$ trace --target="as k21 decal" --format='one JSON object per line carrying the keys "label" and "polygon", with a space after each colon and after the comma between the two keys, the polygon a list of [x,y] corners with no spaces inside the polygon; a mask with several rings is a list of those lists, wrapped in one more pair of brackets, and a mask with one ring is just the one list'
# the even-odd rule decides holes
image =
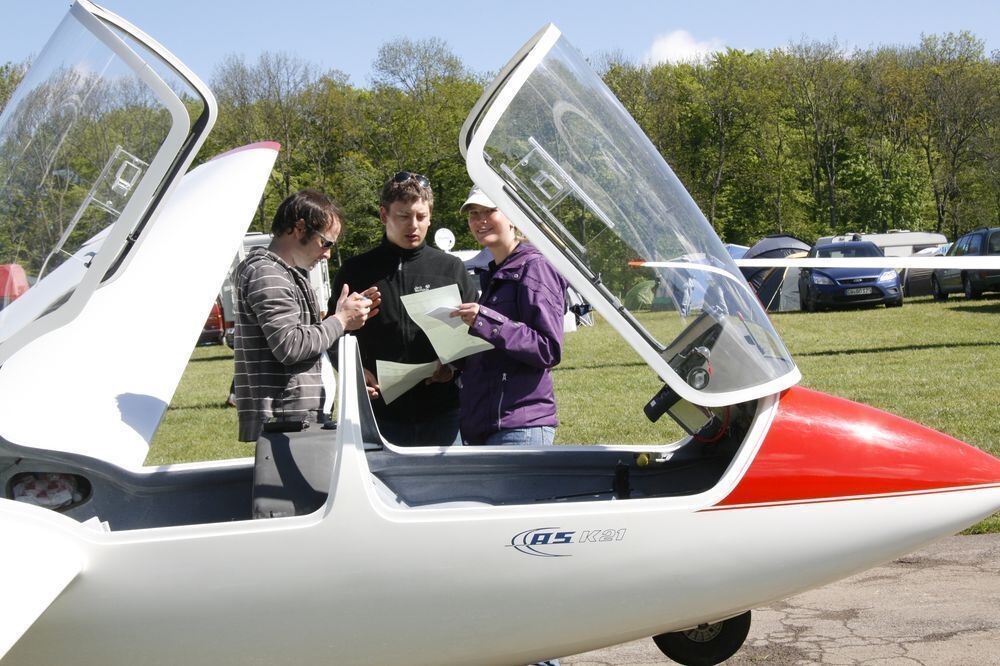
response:
{"label": "as k21 decal", "polygon": [[512,547],[523,554],[541,557],[568,557],[574,553],[564,551],[584,545],[622,541],[626,534],[626,529],[602,529],[577,531],[573,530],[566,530],[556,527],[543,527],[526,530],[513,536],[508,547]]}

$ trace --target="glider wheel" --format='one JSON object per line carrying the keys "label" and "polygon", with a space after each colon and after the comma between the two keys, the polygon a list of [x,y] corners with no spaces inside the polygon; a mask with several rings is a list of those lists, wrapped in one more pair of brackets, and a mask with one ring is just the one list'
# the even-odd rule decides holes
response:
{"label": "glider wheel", "polygon": [[749,632],[752,612],[748,611],[740,615],[712,624],[704,624],[686,631],[665,633],[653,637],[653,640],[662,653],[672,660],[685,666],[713,666],[722,662],[734,655],[742,646]]}

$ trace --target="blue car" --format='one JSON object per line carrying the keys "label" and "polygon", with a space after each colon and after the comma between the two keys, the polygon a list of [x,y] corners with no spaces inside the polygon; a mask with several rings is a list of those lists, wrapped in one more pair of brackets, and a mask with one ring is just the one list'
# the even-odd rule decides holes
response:
{"label": "blue car", "polygon": [[[875,305],[883,304],[889,307],[902,306],[903,295],[898,274],[891,268],[845,268],[802,268],[799,275],[799,298],[801,308],[810,312],[833,307]],[[839,258],[884,257],[882,251],[873,243],[866,241],[849,242],[818,245],[809,250],[808,258]]]}

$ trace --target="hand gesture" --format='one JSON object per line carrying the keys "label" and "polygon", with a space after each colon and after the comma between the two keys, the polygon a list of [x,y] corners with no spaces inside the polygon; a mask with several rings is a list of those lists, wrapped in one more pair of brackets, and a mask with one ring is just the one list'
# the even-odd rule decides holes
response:
{"label": "hand gesture", "polygon": [[356,330],[363,326],[369,315],[372,305],[372,300],[362,294],[350,293],[348,284],[344,284],[341,294],[337,302],[335,316],[341,323],[346,331]]}
{"label": "hand gesture", "polygon": [[454,376],[454,371],[450,366],[442,365],[439,361],[432,376],[425,380],[425,384],[440,383],[448,383]]}
{"label": "hand gesture", "polygon": [[469,326],[472,326],[479,312],[480,308],[479,303],[463,303],[456,309],[450,313],[450,317],[460,317],[465,324]]}
{"label": "hand gesture", "polygon": [[370,400],[376,400],[379,396],[379,387],[375,375],[367,369],[363,369],[367,391]]}
{"label": "hand gesture", "polygon": [[381,296],[377,286],[373,286],[361,292],[361,296],[367,298],[371,301],[370,310],[367,315],[367,318],[370,319],[378,314],[381,301]]}

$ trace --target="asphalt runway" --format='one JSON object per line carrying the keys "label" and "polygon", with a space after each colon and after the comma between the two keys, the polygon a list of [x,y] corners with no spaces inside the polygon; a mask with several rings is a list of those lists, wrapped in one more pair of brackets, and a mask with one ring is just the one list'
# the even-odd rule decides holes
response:
{"label": "asphalt runway", "polygon": [[[789,665],[812,664],[883,666],[1000,666],[1000,534],[951,537],[892,562],[832,584],[753,611],[750,633],[742,649],[725,663],[735,665]],[[672,663],[647,639],[561,659],[563,666],[636,666]]]}

